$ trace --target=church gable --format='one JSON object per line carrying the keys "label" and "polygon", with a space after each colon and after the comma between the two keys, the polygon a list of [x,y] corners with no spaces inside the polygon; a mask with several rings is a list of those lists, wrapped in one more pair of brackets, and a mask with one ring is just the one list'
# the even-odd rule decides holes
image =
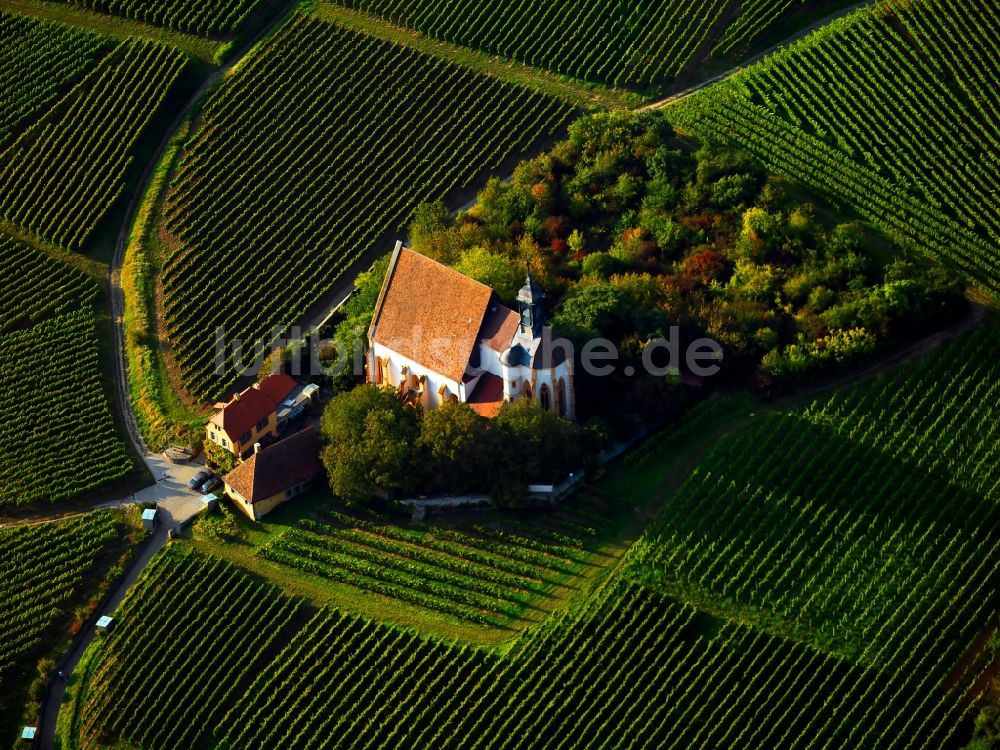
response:
{"label": "church gable", "polygon": [[479,333],[490,306],[493,294],[490,288],[414,251],[399,247],[394,254],[370,329],[370,340],[456,382],[461,382],[467,366],[479,340]]}

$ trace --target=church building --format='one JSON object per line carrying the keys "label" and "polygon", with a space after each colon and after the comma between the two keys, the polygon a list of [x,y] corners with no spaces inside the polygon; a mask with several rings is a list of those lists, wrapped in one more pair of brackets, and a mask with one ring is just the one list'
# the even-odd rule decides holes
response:
{"label": "church building", "polygon": [[395,388],[407,400],[429,411],[449,401],[465,402],[483,416],[495,417],[504,402],[524,398],[536,400],[542,407],[572,421],[575,417],[571,354],[552,341],[551,330],[545,324],[542,289],[529,277],[517,296],[518,312],[503,305],[491,288],[397,243],[368,333],[367,381]]}

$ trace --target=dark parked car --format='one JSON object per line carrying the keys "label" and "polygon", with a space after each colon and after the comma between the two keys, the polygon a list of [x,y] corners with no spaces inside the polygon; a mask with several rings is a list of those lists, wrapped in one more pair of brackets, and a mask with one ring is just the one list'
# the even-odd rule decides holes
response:
{"label": "dark parked car", "polygon": [[220,487],[224,483],[218,474],[213,475],[200,486],[199,491],[204,495],[210,494]]}
{"label": "dark parked car", "polygon": [[198,488],[210,478],[213,476],[211,471],[206,470],[201,470],[191,478],[187,484],[188,488],[195,491]]}

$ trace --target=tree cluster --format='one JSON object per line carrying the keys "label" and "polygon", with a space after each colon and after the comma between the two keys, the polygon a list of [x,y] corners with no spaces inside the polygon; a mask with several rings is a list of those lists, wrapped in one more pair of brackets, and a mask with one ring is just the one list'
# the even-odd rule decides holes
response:
{"label": "tree cluster", "polygon": [[[729,371],[752,374],[766,386],[856,358],[909,327],[956,312],[961,306],[960,286],[954,277],[939,266],[905,259],[905,252],[867,226],[851,221],[740,153],[708,143],[695,150],[676,134],[660,112],[598,114],[572,124],[567,138],[546,154],[520,164],[509,184],[493,179],[480,194],[477,207],[457,219],[439,204],[424,205],[415,215],[410,238],[414,248],[492,286],[510,303],[527,268],[548,291],[552,324],[558,333],[579,340],[598,335],[613,339],[625,360],[637,357],[645,343],[679,325],[685,341],[707,335],[723,345]],[[611,381],[602,384],[619,395],[650,386]]]}
{"label": "tree cluster", "polygon": [[448,403],[426,414],[404,403],[393,390],[373,385],[363,385],[335,396],[322,415],[321,429],[324,445],[322,456],[334,494],[348,504],[360,504],[375,496],[395,500],[414,495],[437,495],[488,494],[500,504],[511,505],[523,500],[529,483],[557,483],[579,466],[581,442],[577,427],[525,399],[506,404],[495,419],[486,419],[464,403]]}

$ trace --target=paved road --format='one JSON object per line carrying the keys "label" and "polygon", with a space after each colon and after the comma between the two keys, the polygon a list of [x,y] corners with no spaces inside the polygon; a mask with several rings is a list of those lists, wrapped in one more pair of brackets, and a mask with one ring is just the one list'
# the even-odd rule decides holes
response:
{"label": "paved road", "polygon": [[[156,502],[160,510],[160,522],[153,534],[142,543],[124,576],[111,593],[103,610],[93,613],[91,620],[95,620],[102,615],[114,613],[149,561],[165,546],[169,529],[184,524],[202,509],[200,496],[187,489],[186,483],[202,466],[194,463],[174,464],[160,454],[145,457],[147,464],[158,482],[130,497],[104,504],[99,507],[118,507],[136,502]],[[45,750],[54,750],[56,723],[67,685],[58,679],[52,679],[48,688],[44,710],[38,729],[37,746]],[[73,644],[69,652],[65,654],[58,669],[71,676],[85,651],[95,636],[95,628],[89,627]],[[160,479],[166,471],[167,479]]]}

